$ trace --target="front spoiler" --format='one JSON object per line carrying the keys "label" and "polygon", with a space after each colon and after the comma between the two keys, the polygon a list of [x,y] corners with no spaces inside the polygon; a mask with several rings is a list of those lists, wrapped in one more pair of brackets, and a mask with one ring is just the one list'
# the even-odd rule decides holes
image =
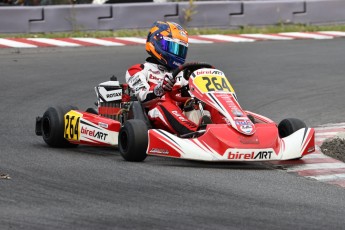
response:
{"label": "front spoiler", "polygon": [[205,161],[259,161],[282,160],[287,160],[300,158],[315,151],[315,132],[313,128],[303,128],[284,138],[279,138],[277,129],[275,125],[259,126],[256,132],[253,136],[245,136],[239,133],[225,125],[208,125],[206,132],[201,136],[197,138],[182,138],[160,129],[153,129],[149,130],[149,144],[147,150],[147,155],[153,155],[194,160]]}

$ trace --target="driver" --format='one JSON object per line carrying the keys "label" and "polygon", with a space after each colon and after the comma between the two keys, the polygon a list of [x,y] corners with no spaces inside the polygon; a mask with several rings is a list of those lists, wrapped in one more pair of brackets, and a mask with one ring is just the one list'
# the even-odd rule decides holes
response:
{"label": "driver", "polygon": [[126,73],[126,80],[129,86],[133,91],[137,98],[148,111],[148,117],[155,128],[163,129],[172,133],[181,135],[197,131],[199,125],[189,120],[182,112],[178,104],[167,97],[166,93],[172,91],[174,84],[184,86],[188,83],[184,78],[179,75],[176,81],[172,76],[172,71],[179,66],[185,63],[188,47],[188,39],[187,32],[178,24],[171,22],[156,21],[153,25],[149,32],[146,44],[146,50],[150,56],[146,60],[144,64],[137,64],[129,68]]}

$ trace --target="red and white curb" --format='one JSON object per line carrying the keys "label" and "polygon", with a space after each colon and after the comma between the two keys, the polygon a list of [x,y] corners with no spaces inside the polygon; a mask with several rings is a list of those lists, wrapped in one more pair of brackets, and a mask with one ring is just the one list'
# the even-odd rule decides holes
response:
{"label": "red and white curb", "polygon": [[345,133],[345,123],[340,123],[336,124],[331,124],[315,127],[315,139],[316,149],[315,153],[307,155],[300,160],[280,161],[275,161],[269,162],[276,168],[283,169],[287,171],[287,172],[296,173],[301,176],[316,180],[325,183],[337,185],[345,188],[345,163],[325,155],[320,151],[320,147],[325,140],[339,135],[341,133]]}
{"label": "red and white curb", "polygon": [[[27,48],[50,47],[77,47],[100,46],[115,46],[138,45],[142,45],[146,43],[146,39],[137,37],[115,37],[111,38],[57,38],[53,39],[45,38],[0,38],[0,48]],[[194,44],[207,44],[227,42],[251,42],[269,40],[285,40],[308,39],[332,39],[340,37],[345,37],[345,32],[337,31],[320,31],[318,32],[291,32],[272,34],[250,34],[228,35],[221,35],[217,34],[211,35],[193,35],[189,36],[189,43]]]}

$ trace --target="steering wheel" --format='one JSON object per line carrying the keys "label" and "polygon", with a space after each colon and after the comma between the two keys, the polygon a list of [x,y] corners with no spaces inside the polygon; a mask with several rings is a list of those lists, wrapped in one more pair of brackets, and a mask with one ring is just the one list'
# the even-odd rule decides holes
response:
{"label": "steering wheel", "polygon": [[[184,71],[183,76],[184,79],[188,81],[190,77],[191,73],[193,73],[195,70],[203,68],[214,68],[212,69],[216,68],[210,64],[201,62],[193,62],[189,63],[186,63],[173,70],[172,75],[173,78],[176,78],[178,74],[182,71]],[[190,99],[190,97],[186,97],[178,96],[176,95],[179,94],[181,88],[177,88],[179,89],[174,89],[171,91],[169,93],[170,98],[171,98],[176,101],[185,103],[186,101]]]}
{"label": "steering wheel", "polygon": [[193,73],[195,70],[203,68],[210,68],[214,69],[215,67],[212,65],[207,63],[201,62],[192,62],[190,63],[186,63],[173,70],[172,75],[174,78],[182,71],[184,71],[183,75],[184,79],[189,80],[191,73]]}

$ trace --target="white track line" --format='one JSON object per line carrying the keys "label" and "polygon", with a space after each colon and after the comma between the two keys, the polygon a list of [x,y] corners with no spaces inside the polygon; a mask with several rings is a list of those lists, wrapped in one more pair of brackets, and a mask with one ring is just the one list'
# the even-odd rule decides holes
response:
{"label": "white track line", "polygon": [[345,32],[337,31],[320,31],[317,33],[321,33],[326,35],[335,36],[341,36],[341,37],[345,36]]}
{"label": "white track line", "polygon": [[116,39],[121,40],[133,42],[141,44],[146,44],[146,40],[145,38],[129,37],[116,37]]}
{"label": "white track line", "polygon": [[296,165],[284,167],[288,172],[294,172],[303,170],[316,169],[332,169],[341,168],[345,168],[345,164],[343,163],[316,163],[314,164],[310,164]]}
{"label": "white track line", "polygon": [[317,137],[330,136],[334,136],[338,134],[338,132],[316,132],[315,135]]}
{"label": "white track line", "polygon": [[124,44],[123,43],[119,43],[105,40],[94,38],[73,38],[71,39],[76,40],[90,43],[99,45],[104,46],[124,46]]}
{"label": "white track line", "polygon": [[215,34],[217,35],[200,35],[200,37],[212,39],[223,41],[232,42],[254,42],[255,40],[253,39],[243,38],[235,36],[225,35],[221,35]]}
{"label": "white track line", "polygon": [[318,180],[318,181],[322,181],[324,182],[337,180],[341,179],[345,179],[345,174],[329,174],[331,175],[326,175],[310,176],[306,176],[306,177]]}
{"label": "white track line", "polygon": [[0,44],[3,45],[10,47],[17,48],[36,48],[39,46],[34,45],[21,42],[11,40],[0,38]]}
{"label": "white track line", "polygon": [[323,35],[307,33],[295,32],[287,32],[285,33],[278,33],[281,35],[291,36],[294,37],[303,38],[320,39],[332,39],[335,37],[331,36]]}
{"label": "white track line", "polygon": [[59,40],[54,39],[42,38],[28,38],[28,40],[36,41],[39,42],[52,45],[60,47],[79,47],[80,45],[75,43],[67,42]]}
{"label": "white track line", "polygon": [[256,39],[260,39],[275,40],[293,40],[294,38],[289,37],[285,37],[276,35],[264,34],[241,34],[241,35],[252,38]]}
{"label": "white track line", "polygon": [[188,38],[188,42],[190,43],[199,44],[210,44],[215,42],[209,41],[201,40],[194,38]]}
{"label": "white track line", "polygon": [[308,159],[323,158],[328,159],[326,158],[330,158],[332,157],[328,157],[328,156],[321,153],[312,153],[314,154],[310,154],[303,156],[302,160],[304,159]]}

